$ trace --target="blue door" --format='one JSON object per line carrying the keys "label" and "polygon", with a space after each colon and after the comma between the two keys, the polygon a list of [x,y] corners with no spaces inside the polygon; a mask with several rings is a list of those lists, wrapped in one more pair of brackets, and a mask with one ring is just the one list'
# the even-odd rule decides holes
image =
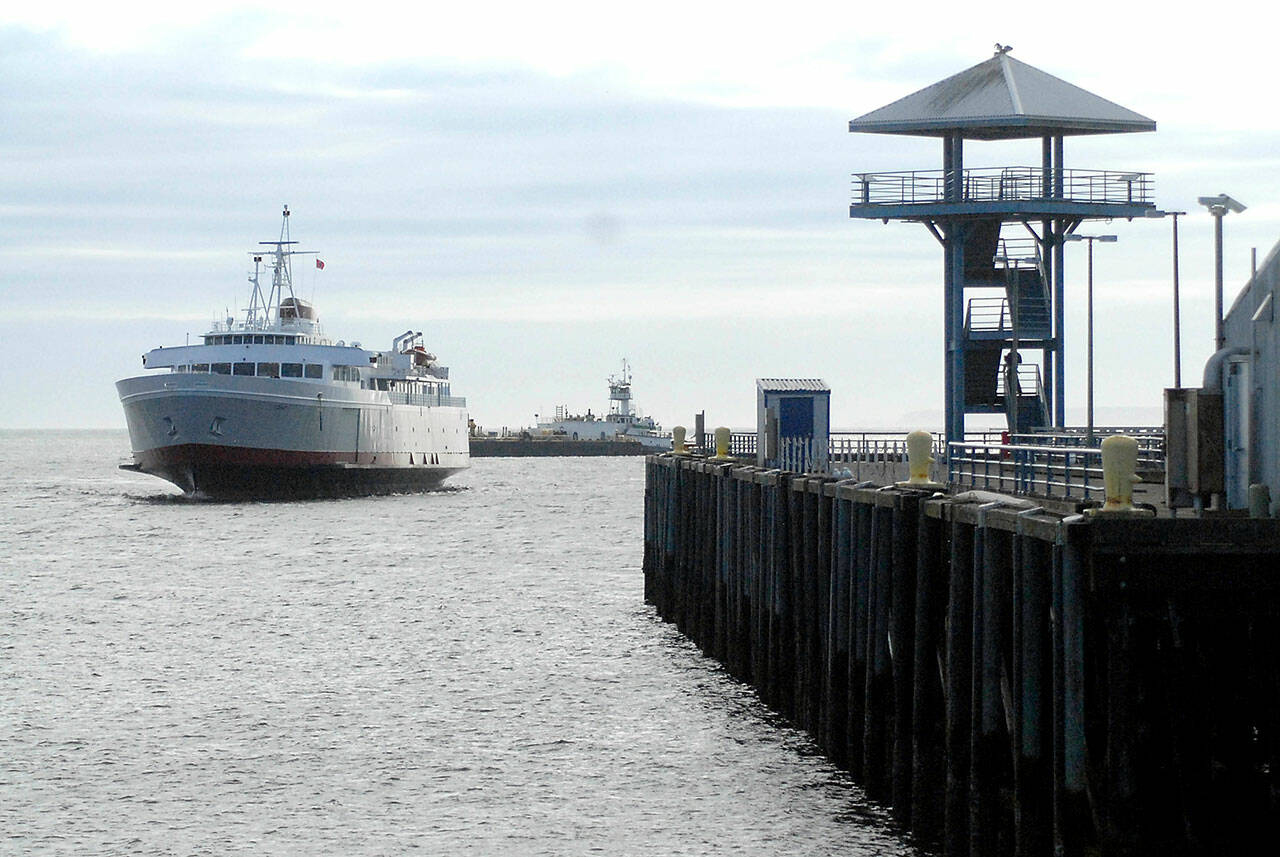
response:
{"label": "blue door", "polygon": [[814,406],[813,397],[782,397],[779,402],[779,437],[811,439],[814,437]]}

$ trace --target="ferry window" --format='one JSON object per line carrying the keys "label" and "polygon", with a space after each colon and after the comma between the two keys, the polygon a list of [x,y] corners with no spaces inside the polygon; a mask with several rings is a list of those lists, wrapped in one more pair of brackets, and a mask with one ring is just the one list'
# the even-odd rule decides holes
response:
{"label": "ferry window", "polygon": [[193,364],[192,371],[196,373],[209,373],[209,364],[203,363],[199,363],[197,364]]}
{"label": "ferry window", "polygon": [[281,376],[288,378],[297,378],[302,377],[302,364],[298,363],[283,363],[281,366]]}
{"label": "ferry window", "polygon": [[305,377],[312,379],[321,379],[323,375],[322,371],[323,367],[321,364],[305,364]]}
{"label": "ferry window", "polygon": [[254,375],[255,364],[246,362],[238,362],[233,365],[233,374],[240,376],[250,376]]}
{"label": "ferry window", "polygon": [[257,375],[260,377],[268,377],[277,378],[281,377],[281,367],[279,363],[269,362],[262,362],[257,364]]}
{"label": "ferry window", "polygon": [[261,335],[253,335],[252,340],[253,344],[264,344],[264,337]]}
{"label": "ferry window", "polygon": [[231,374],[231,363],[213,363],[211,366],[211,372],[216,374],[229,375]]}
{"label": "ferry window", "polygon": [[243,339],[244,339],[243,335],[237,335],[232,337],[231,338],[231,344],[243,344]]}
{"label": "ferry window", "polygon": [[333,380],[350,381],[360,381],[360,376],[359,371],[356,367],[346,366],[334,366],[332,370],[332,376]]}
{"label": "ferry window", "polygon": [[283,339],[284,344],[291,345],[295,344],[295,337],[291,336],[284,336]]}
{"label": "ferry window", "polygon": [[267,336],[268,344],[282,344],[282,337],[273,335],[268,337]]}

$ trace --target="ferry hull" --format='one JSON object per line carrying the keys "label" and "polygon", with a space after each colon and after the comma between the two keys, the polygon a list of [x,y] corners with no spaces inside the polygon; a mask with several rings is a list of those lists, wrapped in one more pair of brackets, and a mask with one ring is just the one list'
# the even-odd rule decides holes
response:
{"label": "ferry hull", "polygon": [[135,453],[135,463],[124,468],[165,479],[189,494],[222,499],[293,499],[419,492],[439,488],[445,479],[463,469],[428,465],[400,465],[354,464],[343,455],[330,453],[303,453],[271,449],[236,449],[203,444],[184,444]]}
{"label": "ferry hull", "polygon": [[469,465],[466,414],[463,408],[396,405],[378,401],[376,392],[269,379],[228,377],[216,378],[172,374],[125,379],[117,384],[129,428],[134,462],[125,468],[163,478],[189,493],[216,498],[274,499],[366,495],[430,490]]}

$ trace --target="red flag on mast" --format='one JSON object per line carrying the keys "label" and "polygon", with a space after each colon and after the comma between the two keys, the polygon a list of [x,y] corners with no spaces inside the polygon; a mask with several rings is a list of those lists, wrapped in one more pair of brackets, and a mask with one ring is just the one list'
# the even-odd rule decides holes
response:
{"label": "red flag on mast", "polygon": [[317,258],[316,261],[316,268],[323,270],[326,264],[321,260]]}

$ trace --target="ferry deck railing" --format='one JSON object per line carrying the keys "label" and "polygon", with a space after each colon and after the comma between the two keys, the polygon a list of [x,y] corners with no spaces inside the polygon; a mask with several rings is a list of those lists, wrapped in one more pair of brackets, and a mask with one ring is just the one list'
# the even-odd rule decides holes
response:
{"label": "ferry deck railing", "polygon": [[399,404],[421,406],[466,407],[466,398],[428,393],[412,393],[404,391],[388,391],[387,394],[392,404]]}

